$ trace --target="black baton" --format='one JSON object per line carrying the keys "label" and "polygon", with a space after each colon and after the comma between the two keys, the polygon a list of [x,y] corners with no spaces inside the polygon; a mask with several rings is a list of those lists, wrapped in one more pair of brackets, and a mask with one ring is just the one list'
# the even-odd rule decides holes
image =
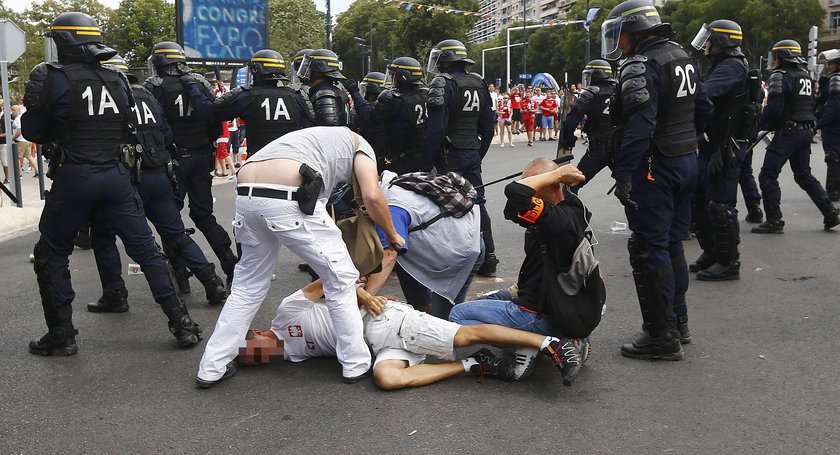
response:
{"label": "black baton", "polygon": [[[522,172],[518,172],[508,176],[495,180],[491,182],[480,185],[475,187],[475,189],[478,189],[507,180],[514,178],[522,174]],[[559,165],[570,161],[575,157],[571,154],[565,156],[554,159],[553,162]]]}

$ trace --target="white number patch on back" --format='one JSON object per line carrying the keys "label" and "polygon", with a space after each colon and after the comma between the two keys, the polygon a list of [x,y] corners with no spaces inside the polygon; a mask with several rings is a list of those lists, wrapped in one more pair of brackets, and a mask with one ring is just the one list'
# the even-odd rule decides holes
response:
{"label": "white number patch on back", "polygon": [[87,101],[88,109],[88,116],[100,115],[100,116],[104,114],[105,109],[110,109],[114,111],[114,113],[119,114],[119,110],[115,101],[108,90],[105,86],[101,86],[101,93],[99,100],[98,111],[95,113],[94,105],[95,103],[93,90],[91,86],[87,86],[81,95],[82,99]]}
{"label": "white number patch on back", "polygon": [[465,91],[464,94],[466,101],[462,110],[463,111],[480,111],[480,102],[479,95],[477,89],[472,91]]}
{"label": "white number patch on back", "polygon": [[285,118],[287,122],[291,120],[290,115],[283,99],[278,97],[276,106],[272,117],[270,106],[270,101],[267,97],[259,106],[264,107],[265,111],[265,121],[277,121],[281,116]]}
{"label": "white number patch on back", "polygon": [[686,64],[688,65],[675,67],[675,74],[680,80],[680,84],[676,96],[677,98],[684,97],[690,94],[693,95],[696,91],[697,86],[696,82],[692,81],[691,77],[696,71],[692,64]]}
{"label": "white number patch on back", "polygon": [[425,110],[425,106],[421,104],[418,104],[414,106],[414,110],[416,114],[416,125],[420,125],[424,124],[427,116]]}
{"label": "white number patch on back", "polygon": [[800,88],[799,95],[808,96],[812,96],[812,80],[803,78],[799,80]]}

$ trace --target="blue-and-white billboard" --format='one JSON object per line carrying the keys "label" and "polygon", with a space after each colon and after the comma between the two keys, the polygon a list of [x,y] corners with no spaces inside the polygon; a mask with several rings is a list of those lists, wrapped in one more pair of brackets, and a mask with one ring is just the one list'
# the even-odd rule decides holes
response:
{"label": "blue-and-white billboard", "polygon": [[189,59],[213,61],[245,61],[250,59],[255,51],[269,47],[267,18],[268,12],[267,0],[176,0],[178,42],[183,45]]}

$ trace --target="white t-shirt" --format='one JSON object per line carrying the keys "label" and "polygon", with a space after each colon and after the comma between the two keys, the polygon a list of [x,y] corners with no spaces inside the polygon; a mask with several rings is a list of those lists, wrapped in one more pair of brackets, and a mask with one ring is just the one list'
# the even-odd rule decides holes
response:
{"label": "white t-shirt", "polygon": [[496,112],[497,106],[497,104],[500,97],[499,93],[495,91],[494,91],[490,93],[492,102],[492,110]]}
{"label": "white t-shirt", "polygon": [[[21,127],[21,120],[23,113],[23,111],[21,114],[12,121],[12,129],[13,133],[11,134],[15,134]],[[23,135],[22,134],[16,138],[15,141],[18,142],[29,142],[29,141],[25,139]]]}
{"label": "white t-shirt", "polygon": [[[537,103],[536,104],[538,107],[544,99],[546,99],[545,95],[535,95],[531,97],[532,102],[533,101]],[[537,109],[536,115],[541,115],[541,110]]]}
{"label": "white t-shirt", "polygon": [[275,159],[287,159],[296,161],[307,165],[320,173],[323,178],[324,184],[319,195],[319,199],[326,199],[338,183],[352,183],[353,161],[357,151],[365,154],[376,163],[375,153],[371,145],[363,138],[346,127],[328,126],[320,126],[302,129],[284,135],[266,145],[257,154],[250,156],[243,167],[250,163]]}

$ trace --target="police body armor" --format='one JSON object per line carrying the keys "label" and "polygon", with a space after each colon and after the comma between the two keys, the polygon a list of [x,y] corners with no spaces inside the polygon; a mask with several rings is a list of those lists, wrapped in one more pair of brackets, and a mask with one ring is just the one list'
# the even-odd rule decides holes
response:
{"label": "police body armor", "polygon": [[[162,86],[165,94],[165,101],[162,105],[166,116],[172,130],[173,142],[181,149],[210,148],[210,142],[209,138],[205,120],[191,118],[192,109],[189,97],[179,77],[167,76],[163,78]],[[208,98],[212,99],[209,93]]]}
{"label": "police body armor", "polygon": [[314,121],[315,125],[322,126],[352,126],[352,116],[350,110],[350,101],[343,88],[338,87],[331,81],[325,83],[321,83],[311,87],[310,92],[310,97],[313,107],[315,116]]}
{"label": "police body armor", "polygon": [[[716,147],[724,145],[732,138],[743,140],[750,139],[745,134],[747,119],[743,118],[747,115],[746,107],[750,101],[749,82],[749,69],[745,57],[731,57],[737,60],[744,70],[744,78],[736,87],[735,93],[728,94],[714,106],[714,113],[706,129],[710,145]],[[714,68],[706,75],[707,79],[713,72]],[[722,60],[718,65],[723,64]]]}
{"label": "police body armor", "polygon": [[678,44],[668,40],[664,45],[640,52],[655,64],[659,66],[664,79],[658,102],[657,124],[654,132],[653,141],[659,151],[666,156],[679,156],[695,152],[697,148],[696,128],[694,123],[695,95],[698,85],[696,70],[688,53]]}
{"label": "police body armor", "polygon": [[143,87],[138,85],[132,85],[132,92],[135,100],[136,132],[137,140],[142,149],[142,170],[147,171],[164,171],[171,158],[165,146],[165,140],[161,124],[162,119],[156,118],[152,107],[155,101],[153,95]]}
{"label": "police body armor", "polygon": [[485,83],[479,76],[473,73],[441,73],[440,75],[448,79],[454,80],[457,89],[458,105],[456,112],[449,112],[449,123],[447,129],[447,139],[452,146],[457,149],[479,149],[481,144],[479,138],[478,127],[480,119],[481,105],[481,92],[487,90]]}
{"label": "police body armor", "polygon": [[573,108],[573,110],[581,109],[586,116],[586,122],[584,125],[584,130],[592,141],[603,138],[610,134],[614,129],[611,118],[610,111],[610,102],[616,90],[615,84],[602,83],[595,86],[586,87]]}
{"label": "police body armor", "polygon": [[289,87],[276,85],[276,83],[254,85],[250,87],[252,99],[250,111],[247,119],[248,131],[248,144],[250,150],[258,151],[274,140],[285,134],[299,129],[302,123],[301,114],[298,108],[295,90]]}
{"label": "police body armor", "polygon": [[398,157],[413,155],[420,151],[420,142],[423,138],[426,124],[427,114],[428,87],[419,87],[403,91],[396,89],[392,89],[395,97],[400,97],[403,101],[396,115],[403,119],[407,128],[403,129],[398,127],[386,128],[387,139],[386,150],[390,157]]}
{"label": "police body armor", "polygon": [[128,95],[122,83],[122,77],[118,72],[106,68],[78,63],[73,63],[60,67],[67,77],[70,85],[70,97],[69,116],[66,122],[68,138],[60,142],[69,161],[79,163],[104,163],[118,159],[122,145],[127,144],[127,125]]}
{"label": "police body armor", "polygon": [[797,123],[814,123],[816,120],[813,110],[814,101],[813,90],[813,81],[808,73],[805,69],[797,67],[784,71],[793,78],[793,90],[789,93],[785,93],[785,105],[784,112],[786,120],[793,121]]}

